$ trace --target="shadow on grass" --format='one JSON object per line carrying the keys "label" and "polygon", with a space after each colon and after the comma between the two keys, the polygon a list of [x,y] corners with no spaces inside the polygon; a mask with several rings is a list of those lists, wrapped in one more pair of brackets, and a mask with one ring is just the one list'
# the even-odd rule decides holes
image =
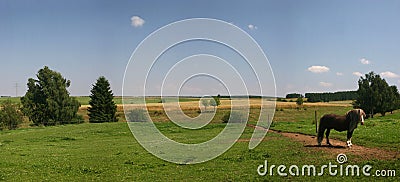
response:
{"label": "shadow on grass", "polygon": [[335,145],[337,146],[333,145],[305,145],[305,147],[309,147],[324,148],[345,148],[347,147],[343,146]]}

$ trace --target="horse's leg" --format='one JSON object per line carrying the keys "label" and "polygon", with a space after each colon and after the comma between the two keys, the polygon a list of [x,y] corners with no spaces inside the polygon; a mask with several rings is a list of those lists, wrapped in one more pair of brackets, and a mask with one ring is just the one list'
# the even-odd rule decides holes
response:
{"label": "horse's leg", "polygon": [[347,133],[347,144],[350,149],[352,145],[352,144],[351,140],[353,132],[353,131],[350,132],[349,130]]}
{"label": "horse's leg", "polygon": [[321,124],[318,130],[318,135],[317,139],[318,141],[318,145],[321,146],[321,141],[322,143],[324,133],[326,128],[324,128]]}
{"label": "horse's leg", "polygon": [[329,137],[331,129],[328,128],[326,132],[326,140],[327,144],[331,146],[331,143],[329,141]]}

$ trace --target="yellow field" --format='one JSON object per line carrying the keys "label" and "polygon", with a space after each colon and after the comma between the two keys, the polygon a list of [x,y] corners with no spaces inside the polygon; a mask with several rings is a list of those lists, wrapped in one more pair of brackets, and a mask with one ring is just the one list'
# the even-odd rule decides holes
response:
{"label": "yellow field", "polygon": [[[188,101],[186,102],[182,102],[176,103],[178,102],[160,103],[150,103],[146,104],[146,108],[150,111],[175,110],[179,110],[179,108],[184,111],[194,111],[203,110],[204,106],[198,101]],[[309,108],[330,107],[351,107],[351,101],[336,101],[333,102],[304,103],[303,107]],[[217,109],[230,109],[233,101],[234,109],[238,109],[245,108],[248,103],[246,99],[236,99],[232,100],[226,99],[221,99],[221,104]],[[267,99],[252,98],[249,99],[250,103],[250,108],[261,108],[261,105],[268,106],[273,106],[274,102]],[[298,107],[295,102],[275,102],[276,106],[275,108],[280,110],[281,109],[295,109]],[[145,108],[143,104],[126,104],[125,109]],[[87,109],[90,105],[82,105],[80,109],[80,113],[87,119]],[[117,104],[117,112],[122,114],[125,107],[121,104]],[[208,106],[207,109],[208,110],[214,109],[212,106]]]}
{"label": "yellow field", "polygon": [[[164,103],[164,107],[169,109],[173,108],[177,108],[179,105],[182,110],[191,110],[200,109],[203,107],[200,102],[196,101],[188,101],[190,102],[170,103]],[[333,102],[304,103],[303,106],[306,107],[350,107],[352,101],[331,101]],[[276,108],[294,108],[298,107],[295,102],[276,102]],[[149,103],[145,106],[150,110],[163,110],[163,103]],[[251,108],[255,108],[260,107],[262,103],[262,99],[256,98],[249,99]],[[217,108],[225,109],[230,108],[232,101],[227,99],[221,99],[221,105]],[[235,103],[234,105],[239,107],[248,105],[246,99],[235,99]],[[138,108],[144,106],[141,104],[126,104],[125,107],[132,108]],[[264,100],[264,105],[274,103],[266,99]],[[117,104],[118,110],[123,110],[123,105],[121,104]],[[80,109],[87,109],[90,105],[82,105]],[[211,108],[213,106],[208,106]]]}

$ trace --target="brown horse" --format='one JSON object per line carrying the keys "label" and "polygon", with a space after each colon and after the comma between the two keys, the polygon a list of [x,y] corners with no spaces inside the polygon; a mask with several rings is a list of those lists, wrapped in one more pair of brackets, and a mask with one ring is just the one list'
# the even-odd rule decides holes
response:
{"label": "brown horse", "polygon": [[364,117],[367,117],[366,116],[365,112],[361,109],[354,109],[349,111],[348,111],[345,116],[341,116],[333,114],[327,114],[323,116],[320,120],[320,122],[318,130],[318,135],[317,139],[318,141],[318,145],[322,145],[321,144],[325,130],[326,130],[326,140],[328,145],[331,145],[329,141],[329,138],[330,130],[333,129],[340,132],[345,131],[347,131],[347,143],[348,147],[352,146],[351,140],[353,133],[354,129],[357,128],[358,123],[361,122],[361,125],[365,124],[364,123]]}

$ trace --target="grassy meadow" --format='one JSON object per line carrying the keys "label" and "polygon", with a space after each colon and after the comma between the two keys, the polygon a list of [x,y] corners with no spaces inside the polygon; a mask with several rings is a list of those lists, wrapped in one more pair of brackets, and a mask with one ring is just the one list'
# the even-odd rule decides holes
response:
{"label": "grassy meadow", "polygon": [[[30,127],[27,123],[21,129],[0,131],[0,180],[11,181],[177,181],[278,181],[282,180],[303,181],[342,181],[369,180],[400,181],[400,159],[384,160],[378,159],[366,160],[356,155],[349,155],[348,164],[361,166],[367,164],[372,165],[374,169],[396,169],[396,177],[331,176],[326,172],[323,177],[292,176],[280,177],[275,171],[274,175],[259,176],[256,168],[267,160],[269,164],[289,166],[293,164],[300,166],[305,165],[321,166],[331,162],[337,164],[336,157],[324,150],[306,147],[301,143],[276,133],[269,132],[263,142],[253,150],[248,149],[248,142],[255,128],[247,127],[239,140],[225,153],[215,159],[204,163],[192,165],[178,165],[161,160],[146,151],[133,137],[124,118],[122,106],[118,105],[119,122],[95,124],[86,122],[82,124],[45,127]],[[351,108],[350,102],[311,103],[306,103],[299,109],[294,102],[277,102],[275,115],[271,129],[283,131],[315,135],[314,112],[317,111],[318,119],[324,114],[329,113],[343,114]],[[222,105],[218,107],[217,112],[211,123],[202,129],[194,130],[183,129],[170,122],[167,116],[160,108],[159,98],[149,98],[149,112],[158,129],[164,134],[173,140],[186,143],[198,143],[214,137],[227,125],[221,122],[221,117],[230,110],[226,105],[230,100],[221,100]],[[354,133],[353,140],[354,144],[391,151],[399,151],[400,139],[400,110],[393,114],[389,114],[385,117],[376,116],[375,118],[366,120],[364,126],[359,126]],[[196,98],[186,98],[180,106],[186,114],[192,117],[199,115],[200,109]],[[257,120],[259,112],[258,100],[253,98],[250,112],[249,123],[254,124]],[[345,133],[332,131],[330,137],[345,141]],[[87,107],[81,107],[79,111],[87,119]],[[87,98],[79,98],[81,103],[88,102]]]}

